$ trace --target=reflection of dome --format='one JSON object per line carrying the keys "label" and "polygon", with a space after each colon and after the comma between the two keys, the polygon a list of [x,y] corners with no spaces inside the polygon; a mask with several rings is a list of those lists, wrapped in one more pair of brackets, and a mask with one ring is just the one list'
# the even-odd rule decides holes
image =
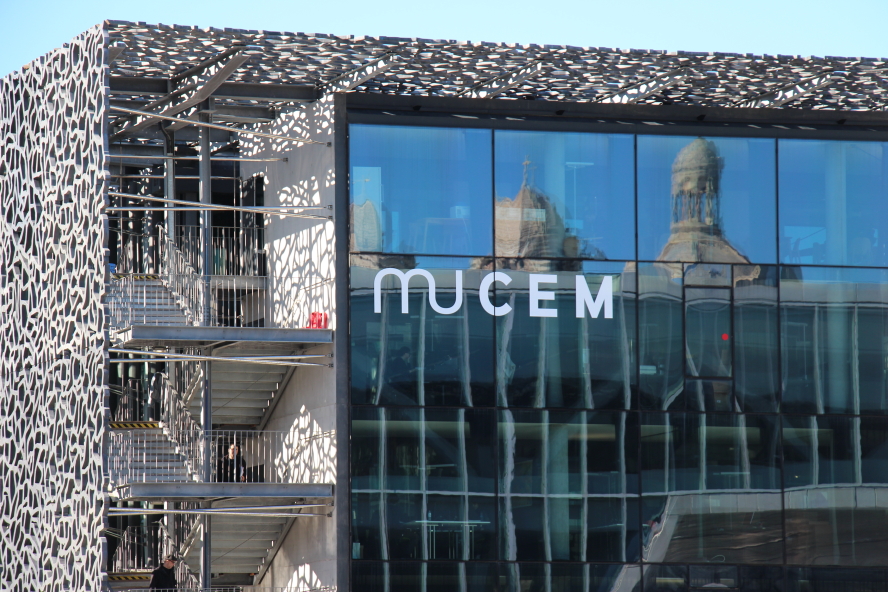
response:
{"label": "reflection of dome", "polygon": [[714,142],[698,137],[679,152],[672,165],[671,194],[672,216],[670,237],[657,259],[663,261],[713,262],[728,263],[748,263],[748,259],[737,250],[723,235],[720,213],[720,182],[724,163]]}
{"label": "reflection of dome", "polygon": [[719,203],[720,179],[724,161],[719,157],[717,148],[714,143],[698,137],[679,152],[672,166],[672,192],[673,224],[679,224],[683,222],[696,222],[720,228]]}
{"label": "reflection of dome", "polygon": [[528,181],[528,168],[531,163],[528,159],[525,163],[524,178],[521,186],[514,198],[497,198],[495,205],[496,231],[495,236],[495,255],[501,258],[515,259],[514,264],[521,268],[529,270],[535,266],[542,266],[549,269],[553,263],[533,262],[516,258],[589,258],[606,259],[605,254],[596,248],[584,245],[582,240],[568,229],[564,219],[549,196]]}

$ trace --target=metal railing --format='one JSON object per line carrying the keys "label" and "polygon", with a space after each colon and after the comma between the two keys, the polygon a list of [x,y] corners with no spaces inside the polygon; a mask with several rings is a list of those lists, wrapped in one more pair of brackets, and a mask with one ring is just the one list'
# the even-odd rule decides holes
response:
{"label": "metal railing", "polygon": [[126,422],[149,421],[157,420],[155,410],[145,393],[140,379],[128,379],[122,384],[109,385],[112,393],[111,416],[111,422]]}
{"label": "metal railing", "polygon": [[[266,253],[264,245],[264,227],[211,227],[211,275],[266,276]],[[201,226],[176,225],[174,229],[174,241],[177,248],[195,270],[201,270],[204,250],[201,238]]]}
{"label": "metal railing", "polygon": [[[212,275],[201,276],[202,265],[198,226],[176,227],[176,232],[184,231],[180,236],[171,236],[163,226],[156,226],[157,273],[121,273],[126,267],[118,267],[112,275],[107,298],[111,328],[118,330],[137,324],[156,325],[194,325],[218,327],[263,327],[272,325],[286,328],[313,327],[312,314],[320,318],[324,313],[318,311],[329,298],[330,280],[322,278],[266,275],[265,249],[260,249],[262,229],[236,228],[216,228],[213,243]],[[134,239],[125,244],[134,244],[133,250],[139,248]]]}
{"label": "metal railing", "polygon": [[124,530],[113,556],[108,571],[115,573],[152,570],[162,563],[163,558],[177,552],[176,545],[161,523],[157,523],[147,526],[130,526]]}
{"label": "metal railing", "polygon": [[[170,420],[181,424],[164,429],[161,437],[156,431],[136,430],[112,432],[110,436],[109,475],[112,486],[122,486],[129,483],[152,482],[159,483],[191,481],[249,483],[291,483],[324,482],[328,479],[327,473],[311,470],[310,466],[319,462],[318,453],[332,455],[330,444],[333,440],[332,432],[297,439],[291,434],[284,432],[240,430],[200,430],[192,420],[183,418]],[[206,458],[206,449],[210,449],[210,459]]]}

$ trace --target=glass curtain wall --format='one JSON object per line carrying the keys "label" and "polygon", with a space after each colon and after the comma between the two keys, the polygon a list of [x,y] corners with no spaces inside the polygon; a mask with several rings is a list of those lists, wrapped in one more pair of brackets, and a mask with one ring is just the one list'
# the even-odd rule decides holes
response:
{"label": "glass curtain wall", "polygon": [[[742,138],[713,138],[351,125],[351,271],[350,276],[352,589],[364,591],[450,590],[545,591],[687,590],[716,587],[753,591],[778,590],[881,590],[888,527],[888,272],[877,268],[886,209],[874,205],[883,196],[881,144]],[[844,239],[842,259],[814,258],[816,249],[831,250]],[[816,248],[801,239],[819,223],[824,243]],[[864,250],[852,233],[868,236],[868,258],[851,257]],[[820,162],[843,153],[840,165]],[[810,172],[840,167],[820,177]]]}

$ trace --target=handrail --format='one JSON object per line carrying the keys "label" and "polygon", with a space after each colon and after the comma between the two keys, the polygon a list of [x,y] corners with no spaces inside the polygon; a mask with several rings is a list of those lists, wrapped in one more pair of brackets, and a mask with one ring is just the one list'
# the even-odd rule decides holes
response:
{"label": "handrail", "polygon": [[[133,483],[161,483],[190,481],[203,482],[209,474],[209,482],[271,483],[325,483],[331,480],[335,438],[333,431],[303,437],[293,433],[277,431],[237,430],[201,430],[183,408],[168,416],[169,425],[165,422],[161,437],[156,431],[138,429],[112,432],[110,436],[109,477],[113,486],[120,487]],[[208,447],[211,452],[208,460],[204,452]]]}

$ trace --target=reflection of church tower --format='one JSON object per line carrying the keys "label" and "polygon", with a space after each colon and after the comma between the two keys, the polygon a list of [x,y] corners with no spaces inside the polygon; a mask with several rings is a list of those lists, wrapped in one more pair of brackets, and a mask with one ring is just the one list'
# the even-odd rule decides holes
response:
{"label": "reflection of church tower", "polygon": [[721,226],[720,205],[720,181],[724,163],[714,143],[698,137],[679,152],[672,166],[672,188],[671,193],[672,209],[671,233],[657,260],[674,261],[736,263],[748,263],[748,259],[726,240]]}

